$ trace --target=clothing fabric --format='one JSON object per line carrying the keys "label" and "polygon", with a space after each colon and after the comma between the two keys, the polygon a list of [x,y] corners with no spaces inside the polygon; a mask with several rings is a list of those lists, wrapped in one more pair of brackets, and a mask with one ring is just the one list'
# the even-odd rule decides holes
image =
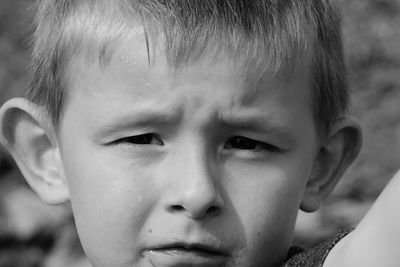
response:
{"label": "clothing fabric", "polygon": [[321,243],[310,249],[306,250],[300,247],[291,247],[289,251],[287,261],[280,267],[322,267],[325,260],[327,256],[334,246],[344,237],[354,229],[342,229],[338,234],[327,240]]}

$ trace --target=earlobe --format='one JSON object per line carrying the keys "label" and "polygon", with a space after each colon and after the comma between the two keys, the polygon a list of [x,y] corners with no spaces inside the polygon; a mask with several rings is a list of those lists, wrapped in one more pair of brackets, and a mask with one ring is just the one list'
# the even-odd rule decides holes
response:
{"label": "earlobe", "polygon": [[362,133],[360,125],[357,120],[351,117],[341,117],[333,125],[327,139],[321,146],[315,160],[311,176],[307,183],[302,203],[300,207],[303,211],[310,212],[317,210],[322,200],[326,198],[333,190],[339,181],[345,171],[358,155],[361,148],[362,140]]}
{"label": "earlobe", "polygon": [[50,204],[58,204],[69,200],[69,192],[67,183],[63,172],[61,159],[55,136],[52,132],[49,119],[37,105],[25,99],[19,98],[15,98],[6,102],[0,110],[0,141],[5,148],[10,152],[28,183],[38,194],[44,201]]}

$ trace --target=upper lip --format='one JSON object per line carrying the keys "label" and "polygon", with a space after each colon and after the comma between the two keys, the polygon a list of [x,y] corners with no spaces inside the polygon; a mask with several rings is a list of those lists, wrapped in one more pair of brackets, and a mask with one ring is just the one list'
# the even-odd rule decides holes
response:
{"label": "upper lip", "polygon": [[175,243],[171,243],[160,245],[154,246],[148,250],[159,251],[173,249],[180,249],[185,250],[200,251],[204,253],[212,254],[220,256],[228,256],[229,254],[228,250],[224,248],[217,246],[199,243],[173,242]]}

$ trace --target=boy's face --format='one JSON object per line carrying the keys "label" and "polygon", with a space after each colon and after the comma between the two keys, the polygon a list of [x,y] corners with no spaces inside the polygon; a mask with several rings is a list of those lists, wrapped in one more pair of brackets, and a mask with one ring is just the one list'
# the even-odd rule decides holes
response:
{"label": "boy's face", "polygon": [[285,258],[290,241],[295,220],[314,161],[317,145],[310,92],[306,78],[308,74],[306,70],[291,81],[263,77],[262,81],[256,82],[239,67],[235,69],[228,56],[221,55],[217,58],[206,55],[197,62],[175,70],[169,67],[162,52],[158,51],[150,68],[144,42],[129,42],[118,50],[106,67],[86,63],[86,58],[76,56],[72,60],[67,73],[69,90],[66,110],[60,125],[59,143],[62,162],[69,189],[78,232],[87,255],[95,266],[274,266]]}

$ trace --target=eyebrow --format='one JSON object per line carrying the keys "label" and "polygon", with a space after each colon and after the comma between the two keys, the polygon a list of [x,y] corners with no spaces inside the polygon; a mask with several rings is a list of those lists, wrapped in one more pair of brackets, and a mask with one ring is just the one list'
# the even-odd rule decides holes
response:
{"label": "eyebrow", "polygon": [[278,136],[283,139],[289,141],[294,141],[294,136],[293,129],[280,123],[273,121],[275,120],[270,120],[263,118],[250,116],[248,117],[241,117],[225,117],[220,119],[223,125],[226,125],[227,127],[244,129],[256,132],[260,132],[268,134],[272,134]]}
{"label": "eyebrow", "polygon": [[[178,124],[184,114],[178,110],[174,111],[175,112],[168,111],[145,109],[138,109],[132,111],[126,112],[117,116],[110,118],[110,122],[107,122],[100,126],[95,132],[95,138],[103,138],[111,135],[117,132],[141,127],[162,126]],[[243,129],[256,132],[274,135],[289,143],[293,143],[295,139],[293,131],[294,130],[289,127],[277,122],[272,119],[264,118],[264,116],[222,116],[219,117],[219,122],[223,126],[233,129]]]}
{"label": "eyebrow", "polygon": [[160,111],[150,110],[135,110],[110,118],[111,122],[107,122],[100,126],[96,131],[95,137],[107,136],[114,133],[122,130],[126,130],[138,127],[167,125],[176,123],[180,120],[181,116],[180,112],[168,113]]}

